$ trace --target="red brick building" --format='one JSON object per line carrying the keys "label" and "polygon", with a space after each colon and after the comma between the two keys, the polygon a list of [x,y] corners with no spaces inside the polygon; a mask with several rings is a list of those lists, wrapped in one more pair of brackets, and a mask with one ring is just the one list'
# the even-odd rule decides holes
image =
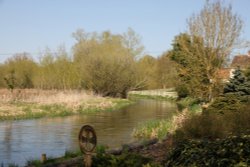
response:
{"label": "red brick building", "polygon": [[247,55],[239,55],[235,56],[232,62],[231,67],[234,68],[241,67],[239,68],[243,70],[246,69],[248,67],[250,67],[250,52],[249,50]]}

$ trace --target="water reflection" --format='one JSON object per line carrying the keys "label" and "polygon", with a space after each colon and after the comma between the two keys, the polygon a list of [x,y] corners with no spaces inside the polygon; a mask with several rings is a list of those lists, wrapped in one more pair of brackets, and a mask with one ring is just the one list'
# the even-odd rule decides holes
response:
{"label": "water reflection", "polygon": [[106,145],[111,148],[118,147],[122,144],[128,143],[134,140],[131,135],[134,127],[143,122],[155,119],[160,119],[170,117],[176,110],[176,105],[170,102],[149,100],[142,100],[137,103],[121,110],[113,112],[106,112],[88,115],[81,115],[57,118],[45,118],[36,120],[14,121],[8,121],[0,123],[0,163],[14,163],[24,165],[27,160],[34,159],[38,159],[42,153],[46,153],[49,156],[54,156],[54,157],[63,155],[66,150],[74,150],[78,149],[78,143],[77,139],[78,133],[82,125],[89,124],[95,128],[97,134],[98,144]]}

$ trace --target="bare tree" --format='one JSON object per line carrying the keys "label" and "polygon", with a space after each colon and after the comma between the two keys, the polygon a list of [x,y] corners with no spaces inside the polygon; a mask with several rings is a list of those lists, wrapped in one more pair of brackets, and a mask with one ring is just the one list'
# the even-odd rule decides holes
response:
{"label": "bare tree", "polygon": [[215,49],[217,52],[217,56],[221,57],[223,61],[222,63],[226,63],[225,62],[232,51],[232,50],[240,46],[244,43],[240,40],[240,36],[242,32],[243,28],[243,22],[239,15],[233,13],[232,8],[230,4],[226,6],[223,2],[219,1],[215,2],[216,3],[211,3],[207,0],[205,5],[203,9],[197,14],[195,14],[188,19],[188,27],[189,33],[193,36],[199,36],[203,38],[206,47]]}

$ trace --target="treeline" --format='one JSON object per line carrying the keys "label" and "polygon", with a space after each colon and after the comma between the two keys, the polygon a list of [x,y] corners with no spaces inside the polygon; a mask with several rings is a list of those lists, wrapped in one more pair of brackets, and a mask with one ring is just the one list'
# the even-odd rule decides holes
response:
{"label": "treeline", "polygon": [[210,102],[222,92],[223,84],[219,75],[219,71],[227,65],[230,56],[235,48],[241,48],[247,46],[245,41],[241,39],[241,34],[243,30],[243,21],[238,15],[233,13],[231,5],[226,5],[222,2],[218,1],[214,3],[207,1],[203,9],[198,13],[189,18],[187,24],[187,31],[176,36],[173,40],[172,49],[163,54],[157,58],[147,55],[142,56],[144,50],[139,36],[131,29],[122,34],[113,34],[108,31],[100,33],[90,33],[79,30],[72,34],[76,41],[72,49],[72,55],[69,55],[63,48],[59,48],[55,54],[49,50],[42,55],[39,62],[35,62],[28,53],[24,53],[15,55],[0,66],[0,87],[9,89],[20,88],[61,89],[87,89],[104,96],[121,97],[126,97],[128,91],[133,90],[175,87],[180,98],[191,97],[204,102]]}
{"label": "treeline", "polygon": [[14,55],[10,58],[0,65],[0,87],[12,90],[16,88],[59,89],[87,89],[104,96],[125,97],[129,90],[148,89],[162,88],[171,87],[175,84],[174,79],[176,75],[175,69],[166,53],[158,58],[153,57],[149,55],[142,56],[143,52],[143,47],[141,43],[140,38],[131,28],[125,34],[113,34],[108,31],[101,33],[88,33],[81,30],[76,31],[73,35],[77,42],[73,47],[73,54],[69,55],[62,46],[55,53],[47,49],[38,62],[33,60],[32,56],[27,53],[19,53]]}

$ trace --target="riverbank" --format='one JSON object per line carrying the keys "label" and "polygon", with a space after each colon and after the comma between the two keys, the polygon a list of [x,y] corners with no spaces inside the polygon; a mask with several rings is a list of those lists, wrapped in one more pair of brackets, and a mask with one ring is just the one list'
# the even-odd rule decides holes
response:
{"label": "riverbank", "polygon": [[100,96],[91,94],[91,92],[81,91],[71,91],[45,90],[27,89],[10,91],[5,89],[0,89],[0,121],[6,120],[27,119],[31,119],[45,117],[50,117],[65,116],[77,114],[90,113],[102,111],[110,111],[118,109],[124,107],[133,103],[133,102],[126,99],[109,98],[105,98]]}
{"label": "riverbank", "polygon": [[[106,150],[104,146],[97,146],[95,153],[93,155],[93,162],[92,166],[133,166],[137,167],[141,166],[160,167],[162,163],[165,159],[167,154],[170,150],[171,142],[171,137],[170,137],[160,142],[156,139],[149,140],[142,142],[136,142],[124,145],[119,148],[110,150]],[[79,166],[83,166],[83,159],[84,155],[79,152],[65,152],[65,156],[58,158],[49,158],[43,163],[39,160],[27,161],[27,167],[31,167],[40,166],[46,167]]]}
{"label": "riverbank", "polygon": [[161,140],[165,138],[166,134],[170,134],[174,133],[176,129],[181,127],[183,122],[187,119],[195,115],[201,114],[202,110],[201,105],[198,104],[197,100],[190,98],[185,98],[179,101],[175,101],[178,109],[170,118],[159,120],[152,120],[145,123],[139,125],[134,129],[132,134],[135,138],[142,139],[152,139],[157,138]]}

